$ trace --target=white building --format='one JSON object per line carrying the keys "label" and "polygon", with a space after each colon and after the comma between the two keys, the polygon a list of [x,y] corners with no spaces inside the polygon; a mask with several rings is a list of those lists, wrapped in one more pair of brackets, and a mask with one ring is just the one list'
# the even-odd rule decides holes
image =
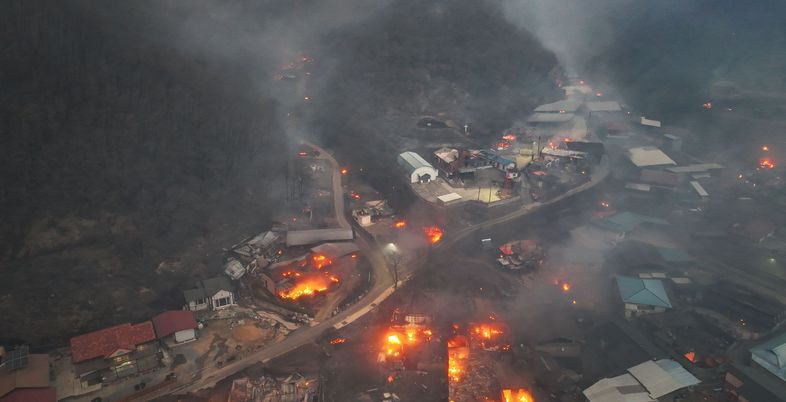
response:
{"label": "white building", "polygon": [[204,280],[200,282],[197,288],[188,290],[183,293],[187,304],[186,308],[192,311],[209,310],[219,310],[236,304],[234,292],[235,288],[226,277],[221,276]]}
{"label": "white building", "polygon": [[439,171],[415,152],[408,151],[400,154],[397,159],[398,164],[402,167],[409,176],[411,183],[426,183],[437,178]]}

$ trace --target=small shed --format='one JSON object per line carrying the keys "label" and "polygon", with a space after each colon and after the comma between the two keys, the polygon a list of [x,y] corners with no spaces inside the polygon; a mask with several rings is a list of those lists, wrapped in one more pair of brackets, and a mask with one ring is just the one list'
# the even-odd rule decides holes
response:
{"label": "small shed", "polygon": [[171,339],[177,344],[188,342],[196,339],[196,330],[198,326],[196,321],[194,312],[185,310],[175,310],[162,313],[152,318],[153,325],[157,336],[159,340]]}
{"label": "small shed", "polygon": [[438,176],[438,171],[429,163],[418,154],[414,152],[408,151],[400,154],[397,159],[399,166],[401,166],[409,177],[410,183],[426,183],[434,179]]}

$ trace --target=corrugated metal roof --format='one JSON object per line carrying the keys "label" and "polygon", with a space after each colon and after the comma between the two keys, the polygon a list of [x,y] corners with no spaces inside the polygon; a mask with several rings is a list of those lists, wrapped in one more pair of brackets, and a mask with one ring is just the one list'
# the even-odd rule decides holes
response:
{"label": "corrugated metal roof", "polygon": [[667,359],[656,361],[647,361],[628,369],[628,372],[646,388],[652,398],[658,398],[680,389],[697,384],[701,382],[676,362]]}
{"label": "corrugated metal roof", "polygon": [[316,247],[309,249],[314,253],[321,254],[332,260],[359,251],[359,247],[353,242],[345,242],[341,243],[326,243]]}
{"label": "corrugated metal roof", "polygon": [[400,153],[398,158],[399,164],[411,171],[423,167],[428,167],[433,168],[433,166],[425,160],[418,154],[411,151]]}
{"label": "corrugated metal roof", "polygon": [[625,374],[615,377],[602,379],[583,391],[584,396],[591,402],[657,402],[650,397],[647,391],[634,377],[629,374]]}
{"label": "corrugated metal roof", "polygon": [[354,240],[354,232],[350,229],[332,228],[334,229],[320,229],[308,230],[288,231],[286,235],[286,242],[287,246],[293,246],[313,244],[328,241]]}
{"label": "corrugated metal roof", "polygon": [[646,126],[661,128],[661,122],[657,120],[648,119],[642,116],[640,120],[640,124]]}
{"label": "corrugated metal roof", "polygon": [[672,306],[661,281],[654,279],[644,279],[621,276],[617,276],[616,280],[621,298],[626,303],[671,308]]}
{"label": "corrugated metal roof", "polygon": [[780,334],[750,349],[752,360],[757,363],[770,372],[786,381],[786,330]]}
{"label": "corrugated metal roof", "polygon": [[672,165],[676,165],[676,162],[672,160],[669,156],[659,149],[655,147],[637,147],[628,149],[628,156],[632,163],[638,167],[657,166]]}

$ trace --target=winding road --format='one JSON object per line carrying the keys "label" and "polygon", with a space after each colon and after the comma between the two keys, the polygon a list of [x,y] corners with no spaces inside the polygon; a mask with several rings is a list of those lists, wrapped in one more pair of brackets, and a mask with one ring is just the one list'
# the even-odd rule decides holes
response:
{"label": "winding road", "polygon": [[[309,327],[303,327],[292,332],[282,341],[272,344],[219,368],[212,368],[203,372],[201,377],[191,382],[166,389],[155,395],[149,395],[150,399],[169,394],[182,394],[210,387],[231,375],[260,362],[265,363],[311,342],[323,335],[327,330],[340,328],[356,320],[371,311],[395,291],[384,254],[373,239],[362,231],[357,231],[356,242],[361,251],[370,262],[374,275],[374,283],[367,293],[356,303],[336,315]],[[530,204],[508,214],[450,233],[450,237],[434,247],[438,249],[445,249],[480,229],[487,229],[499,224],[505,223],[537,211],[545,206],[559,202],[591,188],[601,182],[608,174],[607,163],[603,163],[589,182],[547,202]],[[335,212],[338,224],[341,228],[349,228],[353,226],[346,218],[340,165],[331,154],[317,145],[304,141],[304,143],[320,152],[319,158],[327,160],[333,168],[333,188]]]}

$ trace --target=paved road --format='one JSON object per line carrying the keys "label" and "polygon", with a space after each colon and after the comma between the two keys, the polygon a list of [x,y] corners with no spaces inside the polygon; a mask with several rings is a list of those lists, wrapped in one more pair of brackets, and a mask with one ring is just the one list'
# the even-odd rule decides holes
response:
{"label": "paved road", "polygon": [[[303,327],[291,333],[288,337],[281,341],[268,346],[222,367],[204,372],[202,378],[190,383],[162,392],[158,396],[166,394],[178,394],[190,392],[212,386],[217,382],[235,373],[260,362],[264,363],[314,341],[330,328],[339,328],[359,318],[371,310],[393,292],[393,281],[388,269],[386,260],[380,249],[368,236],[358,235],[355,241],[363,254],[370,262],[374,275],[374,282],[371,288],[363,298],[344,311],[311,327]],[[343,228],[350,228],[351,224],[347,221],[344,209],[344,197],[339,164],[327,151],[313,144],[304,142],[308,145],[320,151],[320,158],[328,160],[333,169],[333,186],[335,211],[338,223]]]}
{"label": "paved road", "polygon": [[[356,242],[362,252],[370,262],[374,273],[374,283],[366,295],[359,301],[340,313],[311,327],[303,327],[293,332],[281,342],[273,344],[220,368],[204,372],[202,378],[190,383],[162,392],[158,395],[187,393],[214,386],[216,382],[259,362],[264,363],[314,341],[330,328],[340,328],[370,312],[382,301],[394,292],[393,282],[387,266],[387,262],[380,249],[371,238],[359,232]],[[589,189],[603,181],[609,173],[607,163],[603,163],[600,168],[593,176],[591,181],[547,202],[531,204],[505,215],[471,226],[450,234],[449,238],[435,247],[444,249],[480,229],[487,229],[537,211],[544,206],[556,203]],[[320,158],[327,159],[333,168],[333,181],[334,203],[338,224],[345,228],[351,227],[344,214],[344,197],[339,164],[327,151],[313,144],[305,143],[320,151]],[[407,277],[405,272],[401,277]]]}
{"label": "paved road", "polygon": [[447,235],[447,239],[435,246],[436,249],[445,249],[481,229],[489,229],[497,225],[503,224],[532,213],[536,212],[546,206],[558,203],[594,187],[605,180],[610,172],[608,158],[604,156],[599,167],[593,173],[590,181],[570,190],[563,194],[548,201],[532,203],[510,213],[473,225],[467,227]]}

